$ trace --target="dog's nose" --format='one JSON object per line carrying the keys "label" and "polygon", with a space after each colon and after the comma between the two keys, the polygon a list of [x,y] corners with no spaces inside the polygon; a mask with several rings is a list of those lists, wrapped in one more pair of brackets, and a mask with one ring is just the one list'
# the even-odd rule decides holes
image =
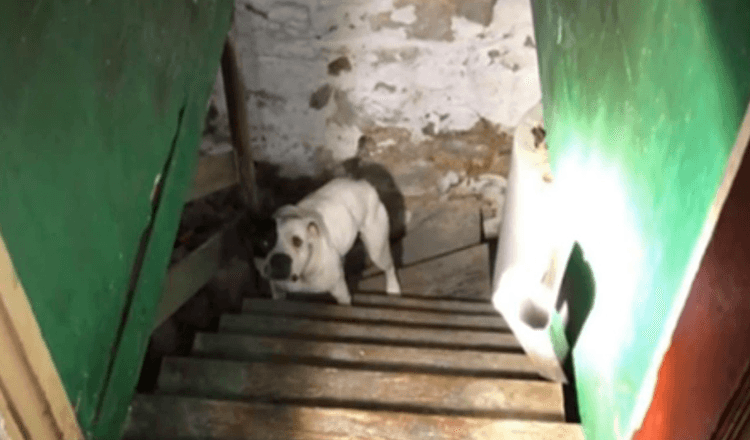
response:
{"label": "dog's nose", "polygon": [[289,255],[281,253],[277,253],[272,255],[269,261],[269,278],[276,280],[281,280],[289,278],[291,271],[292,260]]}

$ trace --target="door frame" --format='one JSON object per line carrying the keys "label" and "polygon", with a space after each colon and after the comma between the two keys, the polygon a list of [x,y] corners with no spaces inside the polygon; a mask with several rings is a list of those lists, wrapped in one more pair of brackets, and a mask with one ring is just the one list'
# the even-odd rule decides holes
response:
{"label": "door frame", "polygon": [[0,436],[0,440],[83,440],[83,435],[78,424],[74,409],[69,400],[44,339],[22,284],[16,273],[0,230],[0,354]]}

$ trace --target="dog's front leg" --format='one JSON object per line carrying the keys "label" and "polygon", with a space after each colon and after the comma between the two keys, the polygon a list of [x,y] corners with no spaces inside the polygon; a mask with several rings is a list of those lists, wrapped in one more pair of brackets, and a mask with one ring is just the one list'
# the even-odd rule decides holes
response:
{"label": "dog's front leg", "polygon": [[338,304],[347,305],[351,305],[351,298],[348,287],[344,278],[342,276],[337,282],[331,290],[331,295],[337,300]]}

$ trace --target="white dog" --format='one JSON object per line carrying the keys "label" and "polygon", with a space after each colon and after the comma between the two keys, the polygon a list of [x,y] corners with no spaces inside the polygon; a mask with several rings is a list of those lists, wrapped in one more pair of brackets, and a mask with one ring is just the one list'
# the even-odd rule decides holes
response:
{"label": "white dog", "polygon": [[287,292],[302,293],[320,293],[329,292],[341,304],[351,304],[351,297],[345,279],[342,259],[352,247],[359,233],[372,263],[385,272],[387,294],[400,294],[400,287],[396,274],[389,242],[389,221],[387,212],[374,187],[365,181],[338,177],[306,197],[296,205],[286,205],[277,210],[271,218],[253,220],[241,226],[243,235],[249,233],[249,240],[253,248],[255,266],[263,277],[269,280],[274,299],[283,299]]}

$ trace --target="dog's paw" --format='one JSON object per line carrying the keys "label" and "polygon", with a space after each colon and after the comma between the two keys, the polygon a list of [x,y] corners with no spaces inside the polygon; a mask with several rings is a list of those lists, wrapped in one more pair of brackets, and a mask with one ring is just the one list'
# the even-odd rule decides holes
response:
{"label": "dog's paw", "polygon": [[388,295],[401,295],[401,286],[399,286],[398,281],[394,279],[390,280],[386,280],[385,291]]}
{"label": "dog's paw", "polygon": [[390,295],[401,295],[401,289],[397,279],[395,273],[386,275],[386,293]]}

